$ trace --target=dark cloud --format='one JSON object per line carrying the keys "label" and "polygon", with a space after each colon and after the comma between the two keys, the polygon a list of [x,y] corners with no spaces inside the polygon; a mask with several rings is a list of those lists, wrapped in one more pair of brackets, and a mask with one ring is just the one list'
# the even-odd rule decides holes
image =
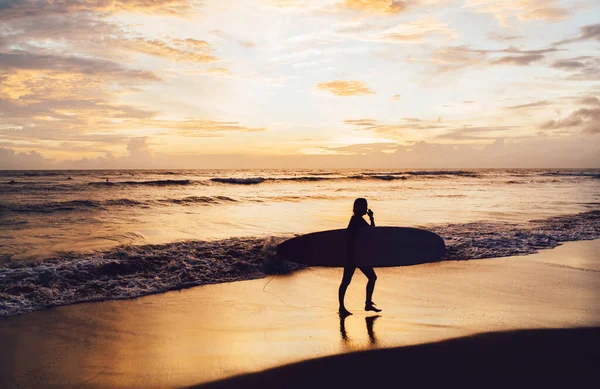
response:
{"label": "dark cloud", "polygon": [[580,34],[576,37],[564,40],[554,43],[554,45],[560,45],[578,42],[589,40],[593,40],[600,41],[600,24],[596,24],[592,25],[587,25],[580,28]]}
{"label": "dark cloud", "polygon": [[[431,56],[429,61],[435,65],[438,73],[443,73],[451,71],[458,71],[468,67],[477,66],[502,65],[508,65],[527,66],[534,62],[544,59],[545,55],[559,50],[555,48],[525,50],[513,47],[509,47],[502,49],[477,49],[466,46],[452,46],[435,50]],[[501,54],[510,54],[505,56],[497,57]]]}
{"label": "dark cloud", "polygon": [[23,51],[39,54],[64,55],[60,52],[51,52],[47,45],[31,44],[37,42],[68,44],[70,52],[85,53],[86,56],[109,59],[120,60],[132,53],[143,54],[183,62],[210,62],[218,59],[212,54],[214,50],[209,43],[201,39],[191,38],[181,39],[169,37],[150,38],[137,34],[133,34],[129,27],[115,21],[109,21],[91,13],[79,13],[75,15],[41,15],[35,18],[17,19],[6,20],[6,29],[0,30],[0,50],[4,47],[5,52],[10,48],[17,47]]}
{"label": "dark cloud", "polygon": [[583,68],[586,66],[584,62],[576,60],[573,60],[563,59],[561,60],[557,60],[550,66],[557,69],[564,69],[568,70],[573,69],[578,69]]}
{"label": "dark cloud", "polygon": [[0,147],[0,168],[8,170],[25,169],[39,169],[48,168],[51,161],[45,158],[37,151],[19,152],[8,148]]}
{"label": "dark cloud", "polygon": [[151,80],[156,80],[160,79],[154,73],[147,71],[128,69],[117,63],[108,60],[69,56],[65,56],[36,54],[18,50],[0,53],[0,67],[5,70],[0,72],[4,72],[8,69],[48,70],[69,73],[96,74],[100,73],[107,74],[120,78]]}
{"label": "dark cloud", "polygon": [[581,133],[596,134],[600,133],[600,108],[580,108],[564,118],[551,120],[541,125],[539,129],[552,130],[569,128],[573,128],[573,127],[581,129]]}
{"label": "dark cloud", "polygon": [[593,81],[600,80],[600,57],[583,56],[569,59],[561,59],[554,62],[550,67],[572,73],[566,78],[570,80],[581,81]]}
{"label": "dark cloud", "polygon": [[540,54],[528,54],[530,55],[512,56],[508,56],[497,59],[491,62],[494,64],[499,65],[510,65],[527,66],[534,62],[538,61],[544,58],[544,56]]}
{"label": "dark cloud", "polygon": [[586,97],[579,98],[577,101],[578,104],[589,106],[595,106],[600,107],[600,101],[597,97],[593,96],[584,96]]}
{"label": "dark cloud", "polygon": [[526,104],[513,106],[505,107],[508,109],[516,109],[531,108],[535,107],[546,106],[550,104],[549,101],[545,100],[541,101],[538,101]]}
{"label": "dark cloud", "polygon": [[11,20],[19,18],[23,18],[54,15],[61,15],[70,14],[78,12],[92,12],[102,14],[111,14],[123,12],[137,12],[158,14],[185,15],[192,11],[194,7],[203,4],[199,1],[189,0],[70,0],[59,0],[55,1],[41,0],[2,0],[0,3],[0,19]]}
{"label": "dark cloud", "polygon": [[523,50],[512,46],[504,49],[473,49],[467,46],[460,46],[453,48],[458,51],[473,52],[486,54],[497,53],[517,54],[522,55],[531,55],[546,54],[556,52],[561,50],[554,48],[539,49],[531,50]]}

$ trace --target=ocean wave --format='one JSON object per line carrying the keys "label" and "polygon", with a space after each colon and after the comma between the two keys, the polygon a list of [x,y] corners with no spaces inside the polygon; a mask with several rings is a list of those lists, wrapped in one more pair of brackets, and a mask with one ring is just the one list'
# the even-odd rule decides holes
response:
{"label": "ocean wave", "polygon": [[219,183],[230,184],[248,185],[259,184],[265,181],[265,178],[261,177],[243,178],[222,178],[216,177],[210,179],[211,181]]}
{"label": "ocean wave", "polygon": [[397,180],[405,180],[408,178],[404,176],[390,175],[372,175],[371,178],[375,179],[388,181]]}
{"label": "ocean wave", "polygon": [[103,200],[78,200],[51,202],[28,204],[0,204],[0,213],[7,213],[21,214],[34,213],[44,213],[67,212],[97,210],[108,210],[114,207],[143,207],[147,208],[157,205],[166,205],[170,204],[177,205],[216,204],[231,202],[235,202],[238,200],[225,196],[216,196],[212,197],[204,196],[190,196],[181,198],[170,198],[142,201],[127,198]]}
{"label": "ocean wave", "polygon": [[200,285],[249,279],[263,277],[267,274],[284,273],[301,267],[291,263],[277,261],[275,247],[284,238],[234,238],[211,242],[181,242],[163,245],[127,246],[108,252],[85,257],[66,259],[55,258],[37,262],[13,262],[0,269],[0,316],[10,316],[54,306],[111,299],[125,299]]}
{"label": "ocean wave", "polygon": [[561,172],[555,171],[557,172],[546,172],[539,174],[542,176],[553,176],[572,177],[588,177],[593,178],[600,179],[600,173],[584,172]]}
{"label": "ocean wave", "polygon": [[338,177],[324,176],[308,176],[286,177],[251,177],[253,178],[219,177],[209,179],[213,182],[226,184],[249,185],[254,185],[266,182],[311,182],[332,181],[355,180],[362,180],[366,179],[390,181],[395,180],[404,180],[408,177],[391,174],[381,174],[370,173],[368,174],[358,174]]}
{"label": "ocean wave", "polygon": [[196,182],[187,179],[181,180],[161,180],[139,181],[118,181],[114,182],[108,181],[94,182],[90,182],[89,185],[98,186],[107,186],[126,185],[130,185],[134,186],[138,185],[143,186],[177,186],[190,185]]}
{"label": "ocean wave", "polygon": [[159,202],[172,204],[183,205],[208,204],[214,204],[226,202],[235,202],[238,200],[225,196],[217,196],[213,197],[203,196],[189,196],[184,198],[176,199],[164,199],[158,200]]}
{"label": "ocean wave", "polygon": [[32,204],[0,204],[0,211],[9,212],[18,214],[29,213],[44,213],[65,212],[84,209],[99,208],[101,207],[101,203],[97,201],[85,200],[72,200],[74,201],[51,202]]}
{"label": "ocean wave", "polygon": [[468,259],[478,259],[530,254],[534,253],[541,249],[547,249],[557,247],[561,242],[596,239],[600,237],[600,209],[577,214],[560,216],[539,220],[533,220],[523,225],[497,222],[479,222],[436,226],[429,228],[444,238],[447,248],[445,259],[461,260]]}
{"label": "ocean wave", "polygon": [[453,176],[474,177],[479,177],[479,174],[471,171],[460,171],[462,170],[450,171],[441,170],[437,171],[407,171],[401,174],[417,176]]}
{"label": "ocean wave", "polygon": [[332,177],[309,176],[308,176],[301,176],[297,177],[293,177],[271,178],[267,180],[278,181],[289,181],[306,182],[310,182],[327,181],[336,180],[336,178]]}
{"label": "ocean wave", "polygon": [[[261,238],[235,238],[208,242],[202,241],[181,242],[162,245],[124,246],[114,250],[89,256],[66,255],[42,261],[20,262],[3,258],[4,264],[0,269],[0,316],[16,315],[48,307],[87,301],[97,301],[111,299],[124,299],[199,285],[264,277],[268,274],[288,272],[301,267],[278,258],[275,252],[276,245],[290,236]],[[600,210],[531,221],[523,225],[497,222],[480,222],[442,225],[426,227],[444,238],[447,249],[444,260],[465,260],[531,254],[539,250],[556,247],[562,242],[600,238]]]}

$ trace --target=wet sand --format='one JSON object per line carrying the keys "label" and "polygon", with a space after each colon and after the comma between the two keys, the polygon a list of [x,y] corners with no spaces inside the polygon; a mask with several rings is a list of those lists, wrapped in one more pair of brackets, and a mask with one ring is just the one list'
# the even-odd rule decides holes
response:
{"label": "wet sand", "polygon": [[[348,291],[347,306],[354,314],[342,322],[337,315],[337,290],[342,269],[309,269],[286,276],[200,287],[130,300],[82,304],[55,308],[0,320],[0,386],[8,388],[124,388],[128,387],[169,388],[195,385],[302,361],[354,351],[371,350],[350,355],[355,360],[384,361],[388,358],[410,358],[416,351],[433,356],[439,350],[471,350],[464,361],[486,358],[500,345],[511,355],[504,342],[494,343],[489,336],[454,340],[478,347],[423,345],[486,332],[530,329],[600,327],[600,240],[571,243],[530,256],[440,263],[400,268],[380,269],[374,299],[383,310],[378,316],[363,312],[365,279],[358,271]],[[597,330],[573,332],[543,332],[545,341],[536,343],[540,336],[526,332],[512,337],[523,342],[513,342],[514,355],[524,355],[522,361],[532,363],[532,371],[542,374],[544,370],[534,370],[532,359],[544,354],[527,352],[540,349],[535,344],[556,345],[548,355],[548,379],[558,364],[568,363],[573,376],[586,377],[586,361],[593,357],[592,348],[597,349]],[[311,371],[324,369],[329,359],[300,363]],[[559,359],[562,350],[572,354],[582,345],[590,345],[577,356]],[[352,368],[354,362],[347,362],[338,355],[333,359]],[[239,381],[234,387],[253,385],[251,381]],[[291,370],[281,370],[284,376],[296,374]],[[564,336],[574,339],[569,348]]]}

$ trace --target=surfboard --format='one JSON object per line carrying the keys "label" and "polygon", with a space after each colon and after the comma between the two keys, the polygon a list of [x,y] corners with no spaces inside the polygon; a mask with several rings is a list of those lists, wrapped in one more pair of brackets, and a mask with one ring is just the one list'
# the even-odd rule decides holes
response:
{"label": "surfboard", "polygon": [[[354,264],[358,267],[362,266],[379,267],[405,266],[439,261],[445,252],[445,245],[443,239],[435,233],[421,229],[405,227],[365,227],[357,229],[354,245]],[[277,246],[277,252],[280,257],[294,262],[311,266],[338,267],[348,266],[350,259],[350,231],[346,228],[312,233],[292,238],[283,242]]]}

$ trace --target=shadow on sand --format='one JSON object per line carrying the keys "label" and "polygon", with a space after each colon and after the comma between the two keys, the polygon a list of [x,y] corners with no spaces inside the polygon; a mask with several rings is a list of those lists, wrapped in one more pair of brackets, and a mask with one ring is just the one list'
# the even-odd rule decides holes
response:
{"label": "shadow on sand", "polygon": [[600,327],[589,328],[544,330],[524,330],[483,334],[422,345],[384,349],[378,349],[331,356],[301,362],[196,386],[192,388],[299,388],[376,388],[380,387],[407,388],[435,387],[440,388],[563,388],[587,387],[598,381],[600,361]]}

